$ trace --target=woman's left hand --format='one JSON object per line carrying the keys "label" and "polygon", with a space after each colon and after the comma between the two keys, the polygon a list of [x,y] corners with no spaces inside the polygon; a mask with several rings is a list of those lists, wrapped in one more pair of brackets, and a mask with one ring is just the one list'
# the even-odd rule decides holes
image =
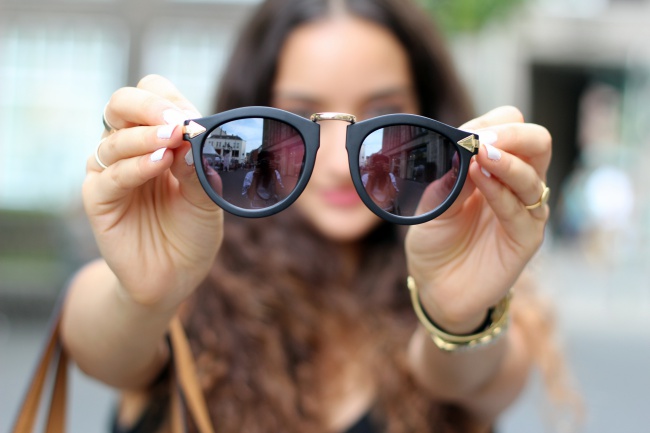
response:
{"label": "woman's left hand", "polygon": [[549,211],[547,204],[530,210],[525,207],[541,200],[551,156],[551,137],[546,129],[537,125],[524,123],[522,114],[513,107],[500,107],[463,125],[461,129],[478,133],[482,143],[478,154],[472,162],[464,188],[457,200],[443,215],[427,223],[411,227],[405,241],[409,271],[419,288],[420,297],[425,309],[438,325],[452,333],[465,333],[473,331],[484,321],[487,310],[506,295],[542,242]]}

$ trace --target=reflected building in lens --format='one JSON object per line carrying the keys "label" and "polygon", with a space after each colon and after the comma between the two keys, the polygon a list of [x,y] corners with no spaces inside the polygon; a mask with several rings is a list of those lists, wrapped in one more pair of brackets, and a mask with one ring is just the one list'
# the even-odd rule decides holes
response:
{"label": "reflected building in lens", "polygon": [[[246,152],[246,141],[236,134],[231,134],[229,133],[221,127],[214,130],[206,140],[206,147],[210,147],[214,149],[213,164],[226,163],[232,164],[238,166],[244,163]],[[204,149],[203,153],[209,157],[210,152]]]}
{"label": "reflected building in lens", "polygon": [[436,162],[451,160],[456,150],[448,139],[425,128],[407,125],[386,127],[383,131],[382,148],[381,152],[390,158],[390,171],[400,178],[423,182],[430,182],[443,176],[449,168],[448,166],[438,166]]}
{"label": "reflected building in lens", "polygon": [[298,177],[302,168],[302,165],[305,152],[305,145],[299,132],[293,127],[283,122],[271,119],[264,119],[263,126],[263,135],[260,150],[265,150],[272,153],[277,170],[284,176]]}

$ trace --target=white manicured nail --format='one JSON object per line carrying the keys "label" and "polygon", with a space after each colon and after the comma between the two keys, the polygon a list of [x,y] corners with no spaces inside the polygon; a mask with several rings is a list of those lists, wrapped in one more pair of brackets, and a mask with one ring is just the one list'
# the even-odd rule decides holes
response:
{"label": "white manicured nail", "polygon": [[151,154],[150,159],[152,162],[156,162],[162,160],[163,157],[165,152],[168,149],[163,147],[157,150]]}
{"label": "white manicured nail", "polygon": [[178,125],[183,124],[184,121],[188,119],[187,115],[180,111],[175,109],[168,109],[163,112],[163,118],[166,124],[171,125]]}
{"label": "white manicured nail", "polygon": [[491,177],[491,173],[486,170],[485,168],[481,167],[481,171],[485,176],[489,178]]}
{"label": "white manicured nail", "polygon": [[187,165],[190,166],[194,165],[192,150],[189,150],[185,155],[185,157],[184,158]]}
{"label": "white manicured nail", "polygon": [[479,136],[479,140],[481,144],[493,145],[497,142],[498,138],[498,137],[495,131],[491,130],[484,130],[479,132],[478,131]]}
{"label": "white manicured nail", "polygon": [[497,148],[490,144],[484,143],[483,144],[487,151],[487,155],[489,160],[497,161],[501,159],[501,153]]}
{"label": "white manicured nail", "polygon": [[157,137],[160,139],[166,139],[164,140],[170,139],[173,134],[174,131],[178,125],[174,124],[169,124],[171,125],[164,125],[159,127],[157,131]]}

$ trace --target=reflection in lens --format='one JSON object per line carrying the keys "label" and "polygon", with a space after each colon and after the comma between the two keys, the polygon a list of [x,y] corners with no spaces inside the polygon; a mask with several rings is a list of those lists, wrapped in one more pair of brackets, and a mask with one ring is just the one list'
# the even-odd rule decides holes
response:
{"label": "reflection in lens", "polygon": [[382,209],[395,215],[414,216],[429,213],[441,205],[450,194],[457,180],[459,165],[459,156],[456,148],[451,140],[433,131],[420,127],[409,125],[397,125],[379,129],[367,136],[362,145],[359,156],[360,175],[366,191],[375,204]]}
{"label": "reflection in lens", "polygon": [[202,150],[203,163],[207,179],[213,190],[225,200],[234,206],[245,209],[263,209],[282,201],[294,190],[302,170],[305,153],[305,145],[301,135],[293,126],[277,120],[264,118],[246,118],[236,120],[220,125],[211,131],[205,141]]}

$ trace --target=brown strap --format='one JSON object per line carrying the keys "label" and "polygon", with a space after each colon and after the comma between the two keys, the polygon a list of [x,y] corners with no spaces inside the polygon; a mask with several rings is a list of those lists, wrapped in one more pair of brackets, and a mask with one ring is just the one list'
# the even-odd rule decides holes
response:
{"label": "brown strap", "polygon": [[[170,324],[170,336],[173,353],[174,370],[182,395],[175,398],[180,398],[180,403],[186,402],[191,416],[195,423],[200,433],[215,433],[212,426],[203,393],[198,381],[195,364],[188,340],[181,323],[178,317],[175,317]],[[174,404],[172,410],[173,417],[172,422],[179,423],[179,418],[182,423],[182,414],[174,414],[176,404]],[[176,393],[172,393],[172,399],[174,399]],[[176,433],[181,433],[177,430],[172,430]]]}
{"label": "brown strap", "polygon": [[44,386],[52,365],[56,364],[57,368],[48,414],[48,420],[46,426],[46,433],[63,433],[65,426],[66,401],[65,397],[67,385],[67,357],[61,347],[59,340],[59,322],[58,318],[51,328],[45,344],[45,349],[42,353],[32,377],[32,379],[19,410],[12,432],[17,433],[32,433],[36,422],[40,405],[42,399]]}
{"label": "brown strap", "polygon": [[58,348],[59,355],[58,358],[56,375],[50,402],[49,411],[46,426],[46,433],[64,433],[65,427],[67,395],[68,356],[59,341]]}
{"label": "brown strap", "polygon": [[187,433],[187,428],[185,420],[183,404],[181,401],[181,397],[179,388],[176,380],[174,380],[170,389],[171,395],[171,412],[170,416],[171,430],[172,433]]}
{"label": "brown strap", "polygon": [[[60,315],[57,309],[57,316],[50,329],[45,345],[18,413],[11,433],[33,433],[43,396],[44,385],[56,364],[56,370],[45,428],[46,433],[64,433],[67,396],[67,382],[68,356],[62,347],[59,335],[60,325]],[[185,433],[187,424],[184,409],[185,403],[200,433],[214,433],[203,394],[197,378],[195,365],[187,338],[179,319],[174,317],[170,325],[170,337],[172,349],[175,378],[173,382],[171,423],[172,433]]]}

